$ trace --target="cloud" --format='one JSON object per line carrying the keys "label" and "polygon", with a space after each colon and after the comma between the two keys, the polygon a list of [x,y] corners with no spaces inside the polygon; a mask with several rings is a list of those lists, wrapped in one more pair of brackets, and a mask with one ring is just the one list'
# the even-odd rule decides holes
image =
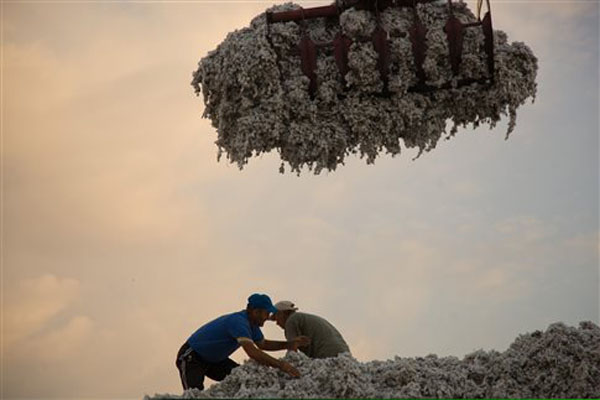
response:
{"label": "cloud", "polygon": [[532,216],[514,216],[500,221],[495,224],[496,231],[503,235],[503,239],[509,242],[526,243],[528,244],[548,238],[557,232],[556,228]]}
{"label": "cloud", "polygon": [[21,358],[30,359],[36,359],[44,362],[59,363],[66,361],[73,362],[78,359],[85,347],[94,342],[92,339],[95,325],[92,319],[86,316],[76,316],[71,318],[63,325],[51,330],[31,341],[28,346],[24,346],[18,350]]}
{"label": "cloud", "polygon": [[[360,344],[361,357],[370,358],[386,357],[385,345],[365,346],[364,337],[369,337],[374,343],[389,344],[399,332],[399,325],[417,325],[429,306],[433,296],[431,281],[440,267],[442,261],[439,247],[434,244],[414,239],[407,239],[396,233],[383,232],[378,234],[360,235],[347,248],[350,265],[343,265],[344,272],[338,275],[343,283],[337,290],[341,292],[329,312],[342,321],[348,330],[353,331],[358,328],[362,336],[352,335]],[[386,327],[381,329],[366,328],[381,326],[383,317],[386,322]]]}
{"label": "cloud", "polygon": [[[190,137],[198,138],[197,133],[188,128],[168,141],[164,136],[181,118],[176,112],[156,113],[157,109],[178,106],[169,103],[173,90],[169,87],[151,88],[154,81],[172,72],[150,68],[146,73],[140,71],[149,68],[147,54],[112,45],[109,53],[105,39],[91,40],[85,51],[91,55],[73,59],[39,43],[4,45],[3,73],[5,78],[2,94],[7,98],[5,111],[3,161],[6,173],[6,227],[16,244],[49,248],[76,236],[78,243],[99,239],[117,242],[161,241],[178,230],[184,217],[177,206],[179,186],[191,176],[176,171],[189,149]],[[91,56],[110,53],[111,57],[101,57],[100,66]],[[117,67],[111,68],[103,62],[114,64],[112,56],[120,60]],[[139,95],[139,87],[145,88],[143,97]],[[188,89],[182,77],[181,88]],[[43,226],[52,227],[51,235]],[[189,114],[189,120],[198,116]]]}
{"label": "cloud", "polygon": [[4,327],[4,345],[8,347],[15,346],[20,342],[27,340],[30,336],[46,327],[50,321],[75,301],[80,296],[80,281],[70,278],[60,278],[49,273],[44,275],[22,281],[14,286],[4,286],[6,290],[5,304],[3,309]]}
{"label": "cloud", "polygon": [[564,245],[566,248],[581,252],[583,254],[591,254],[598,258],[598,253],[600,249],[600,234],[597,230],[596,232],[578,234],[565,240]]}

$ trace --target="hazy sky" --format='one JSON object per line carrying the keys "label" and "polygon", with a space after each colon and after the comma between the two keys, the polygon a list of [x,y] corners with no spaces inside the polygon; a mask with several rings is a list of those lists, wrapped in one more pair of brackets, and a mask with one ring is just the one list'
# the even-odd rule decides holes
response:
{"label": "hazy sky", "polygon": [[[372,166],[355,157],[332,174],[279,175],[277,153],[252,160],[242,172],[223,161],[217,164],[216,132],[202,116],[203,104],[188,84],[200,58],[224,39],[227,33],[243,26],[274,2],[192,1],[115,2],[111,1],[2,1],[2,389],[1,398],[140,398],[145,394],[182,392],[174,362],[177,349],[198,326],[222,314],[243,309],[251,292],[267,292],[274,300],[291,299],[303,310],[325,316],[343,333],[357,359],[366,360],[430,354],[461,356],[476,349],[504,351],[518,334],[541,329],[558,320],[574,326],[584,319],[599,323],[599,124],[599,4],[595,1],[491,1],[495,28],[506,31],[510,39],[527,43],[539,58],[538,99],[520,109],[515,133],[505,142],[505,123],[490,131],[487,127],[463,130],[414,162],[414,150],[393,158],[383,155]],[[282,331],[270,322],[264,331],[267,338],[283,338]],[[302,2],[308,7],[328,2]]]}

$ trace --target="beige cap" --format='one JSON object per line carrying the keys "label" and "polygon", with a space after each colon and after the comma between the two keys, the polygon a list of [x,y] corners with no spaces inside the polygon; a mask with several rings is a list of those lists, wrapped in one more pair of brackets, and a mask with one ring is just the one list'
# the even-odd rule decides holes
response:
{"label": "beige cap", "polygon": [[287,301],[283,300],[285,301],[280,301],[275,304],[275,308],[279,311],[294,311],[298,310],[298,308],[294,306],[296,305],[290,301]]}

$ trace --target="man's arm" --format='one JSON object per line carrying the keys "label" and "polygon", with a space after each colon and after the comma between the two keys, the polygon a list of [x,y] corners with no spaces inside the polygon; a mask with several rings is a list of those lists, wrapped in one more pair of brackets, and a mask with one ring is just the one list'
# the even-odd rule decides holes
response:
{"label": "man's arm", "polygon": [[298,347],[305,346],[310,343],[310,338],[306,336],[298,336],[288,341],[276,341],[268,340],[264,339],[256,343],[261,350],[270,351],[287,350],[296,351]]}
{"label": "man's arm", "polygon": [[[309,346],[310,342],[310,338],[302,334],[302,330],[300,326],[300,323],[298,319],[288,320],[285,325],[284,334],[288,342],[297,341],[296,349],[299,347]],[[300,338],[305,338],[309,340],[304,339],[298,340]]]}
{"label": "man's arm", "polygon": [[273,351],[284,350],[289,349],[289,343],[286,341],[276,341],[264,339],[256,343],[258,347],[258,348],[264,351]]}
{"label": "man's arm", "polygon": [[249,357],[254,360],[261,364],[277,368],[285,372],[294,377],[299,377],[300,375],[299,371],[294,367],[290,364],[285,361],[276,359],[270,356],[256,346],[252,340],[245,338],[238,339],[240,344]]}

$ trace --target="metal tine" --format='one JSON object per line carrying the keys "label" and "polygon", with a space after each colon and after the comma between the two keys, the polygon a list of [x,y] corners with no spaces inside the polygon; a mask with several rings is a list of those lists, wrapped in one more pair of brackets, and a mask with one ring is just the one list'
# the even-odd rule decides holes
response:
{"label": "metal tine", "polygon": [[493,31],[491,13],[490,1],[486,0],[488,10],[484,17],[482,21],[482,26],[484,37],[484,49],[486,53],[487,57],[487,61],[488,71],[490,78],[491,85],[494,83],[495,76],[494,53],[494,48]]}
{"label": "metal tine", "polygon": [[462,24],[464,28],[468,28],[472,27],[481,26],[484,36],[484,49],[487,59],[487,66],[490,84],[494,84],[494,72],[495,68],[494,57],[493,30],[492,24],[490,0],[486,0],[487,11],[484,16],[483,21],[481,18],[481,12],[483,0],[477,0],[476,6],[477,22]]}
{"label": "metal tine", "polygon": [[315,98],[317,89],[317,77],[316,73],[317,65],[316,58],[317,60],[317,48],[306,29],[304,18],[301,22],[302,36],[299,45],[302,72],[309,78],[309,94],[312,100]]}
{"label": "metal tine", "polygon": [[[341,76],[342,85],[345,92],[348,89],[345,77],[349,71],[348,62],[348,56],[352,40],[347,36],[343,32],[340,22],[341,7],[336,7],[337,13],[337,19],[339,30],[332,42],[335,61]],[[339,1],[335,3],[339,6]]]}
{"label": "metal tine", "polygon": [[352,40],[348,37],[340,30],[336,35],[332,43],[334,48],[334,55],[337,66],[340,73],[344,89],[345,90],[347,89],[345,75],[349,72],[348,61],[348,55]]}
{"label": "metal tine", "polygon": [[452,0],[448,0],[449,17],[444,28],[447,36],[449,48],[449,56],[453,75],[458,76],[460,64],[462,59],[463,37],[464,26],[460,20],[454,16],[452,6]]}
{"label": "metal tine", "polygon": [[386,97],[390,95],[389,88],[389,78],[388,80],[390,61],[390,52],[388,38],[388,32],[382,27],[378,4],[379,0],[375,0],[375,9],[377,26],[372,35],[372,39],[373,45],[378,55],[377,67],[380,73],[380,76],[383,82],[384,88],[383,86],[382,96]]}
{"label": "metal tine", "polygon": [[426,42],[426,36],[427,30],[420,20],[416,7],[416,1],[413,5],[414,20],[413,24],[409,29],[409,33],[414,61],[416,69],[416,74],[419,81],[419,85],[424,85],[426,80],[426,75],[423,68],[427,47]]}

